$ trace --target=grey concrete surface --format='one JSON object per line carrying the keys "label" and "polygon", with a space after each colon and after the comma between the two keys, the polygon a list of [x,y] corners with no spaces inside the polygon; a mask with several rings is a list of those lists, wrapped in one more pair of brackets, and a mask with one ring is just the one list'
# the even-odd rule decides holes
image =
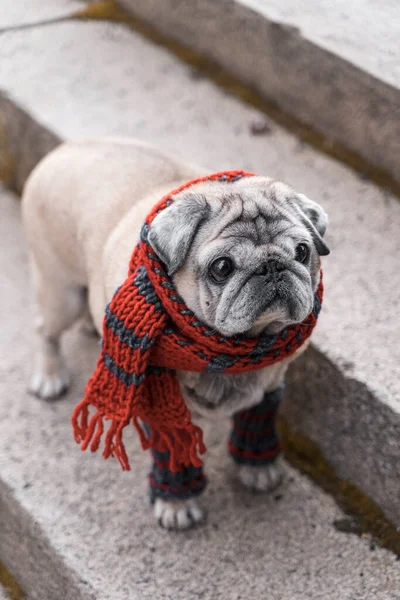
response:
{"label": "grey concrete surface", "polygon": [[72,408],[82,395],[85,382],[94,366],[99,349],[97,341],[73,330],[66,336],[64,348],[73,379],[71,392],[58,402],[46,403],[28,396],[25,389],[32,363],[32,316],[25,247],[21,230],[18,198],[3,190],[0,195],[0,266],[1,278],[0,312],[2,316],[0,354],[0,560],[9,567],[33,600],[196,600],[282,599],[293,600],[399,600],[400,564],[390,552],[371,546],[371,539],[347,535],[336,530],[333,522],[344,517],[333,500],[305,478],[286,465],[286,480],[281,489],[271,496],[251,495],[235,483],[225,445],[224,424],[208,432],[209,446],[207,467],[211,483],[203,501],[208,511],[208,522],[190,533],[172,534],[160,529],[154,521],[147,503],[147,473],[150,459],[139,450],[136,435],[127,438],[134,471],[123,474],[117,462],[82,453],[73,441],[70,420]]}
{"label": "grey concrete surface", "polygon": [[400,84],[398,30],[400,7],[396,0],[379,3],[369,0],[344,1],[316,0],[289,1],[265,0],[151,0],[142,3],[132,0],[121,0],[121,4],[169,36],[210,57],[288,112],[330,137],[344,144],[377,166],[385,169],[399,182],[397,159],[400,149]]}
{"label": "grey concrete surface", "polygon": [[[18,170],[18,150],[29,166],[59,138],[112,134],[134,135],[212,170],[239,167],[280,178],[322,203],[331,216],[327,239],[333,253],[324,260],[326,295],[323,312],[314,339],[314,349],[293,367],[284,414],[291,426],[315,440],[340,476],[351,481],[370,495],[396,524],[400,526],[400,466],[400,382],[398,368],[400,357],[398,309],[400,301],[399,240],[400,204],[395,198],[365,181],[341,165],[320,155],[274,124],[269,135],[251,136],[251,123],[258,113],[219,90],[208,81],[194,76],[190,69],[168,53],[121,26],[99,23],[67,23],[0,35],[0,87],[9,94],[8,113],[0,113],[8,125]],[[27,128],[33,133],[20,141],[19,132]],[[27,111],[10,110],[13,103],[21,104]],[[19,176],[22,182],[26,169]]]}

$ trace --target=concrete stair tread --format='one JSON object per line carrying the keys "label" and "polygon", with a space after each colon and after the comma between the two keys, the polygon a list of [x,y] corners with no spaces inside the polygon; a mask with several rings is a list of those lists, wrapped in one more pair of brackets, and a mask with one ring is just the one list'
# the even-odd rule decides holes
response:
{"label": "concrete stair tread", "polygon": [[117,462],[81,452],[73,440],[70,419],[72,409],[83,393],[84,385],[94,366],[99,344],[73,330],[66,336],[64,348],[73,377],[73,387],[66,397],[54,403],[41,402],[26,394],[26,384],[31,368],[32,318],[26,254],[20,222],[18,199],[4,190],[0,197],[3,217],[0,222],[0,269],[6,281],[0,299],[0,312],[7,315],[1,330],[0,367],[0,496],[1,519],[0,557],[13,565],[13,572],[32,599],[95,600],[141,599],[205,600],[251,598],[264,600],[266,588],[270,598],[279,600],[284,589],[286,598],[296,600],[306,599],[347,600],[372,597],[377,589],[385,600],[395,600],[400,581],[400,570],[394,554],[378,548],[371,552],[371,540],[338,532],[332,522],[345,518],[332,499],[306,478],[286,465],[286,480],[281,489],[269,496],[253,495],[243,490],[235,483],[224,443],[219,443],[224,426],[210,437],[207,468],[211,483],[204,500],[209,513],[206,525],[188,533],[173,534],[160,530],[153,518],[147,500],[148,455],[140,452],[136,435],[128,436],[128,449],[132,459],[132,472],[123,474]]}

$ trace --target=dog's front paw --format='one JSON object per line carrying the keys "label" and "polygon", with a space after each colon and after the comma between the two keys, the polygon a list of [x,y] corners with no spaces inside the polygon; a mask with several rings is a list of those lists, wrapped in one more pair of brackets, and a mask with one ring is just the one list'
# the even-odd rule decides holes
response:
{"label": "dog's front paw", "polygon": [[174,501],[166,501],[159,498],[155,500],[154,509],[154,513],[157,520],[161,527],[170,530],[182,530],[190,528],[204,520],[204,513],[194,500]]}
{"label": "dog's front paw", "polygon": [[261,492],[268,492],[272,491],[279,486],[283,478],[282,470],[277,461],[273,463],[261,466],[240,465],[238,469],[238,476],[243,485],[250,490]]}
{"label": "dog's front paw", "polygon": [[41,371],[34,372],[30,382],[29,389],[30,393],[40,398],[48,400],[57,398],[64,394],[68,390],[69,384],[69,377],[67,372],[65,369],[61,369],[58,373],[47,374]]}

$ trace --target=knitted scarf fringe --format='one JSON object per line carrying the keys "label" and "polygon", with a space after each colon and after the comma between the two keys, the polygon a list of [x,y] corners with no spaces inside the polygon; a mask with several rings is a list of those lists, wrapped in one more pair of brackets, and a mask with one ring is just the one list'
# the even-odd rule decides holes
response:
{"label": "knitted scarf fringe", "polygon": [[[200,467],[204,463],[197,454],[204,454],[206,449],[201,428],[193,424],[189,424],[175,431],[172,439],[170,433],[159,431],[149,440],[143,428],[137,417],[133,416],[132,423],[139,436],[140,442],[143,450],[153,449],[159,452],[169,452],[170,456],[169,463],[169,469],[173,472],[177,472],[184,466],[191,466]],[[98,450],[104,431],[104,421],[108,419],[99,412],[92,415],[89,422],[89,410],[90,402],[85,398],[75,408],[72,419],[75,441],[80,444],[83,451],[89,448],[93,453]],[[130,471],[129,461],[122,438],[123,429],[129,424],[112,420],[105,439],[103,455],[105,459],[112,457],[117,458],[123,471]]]}

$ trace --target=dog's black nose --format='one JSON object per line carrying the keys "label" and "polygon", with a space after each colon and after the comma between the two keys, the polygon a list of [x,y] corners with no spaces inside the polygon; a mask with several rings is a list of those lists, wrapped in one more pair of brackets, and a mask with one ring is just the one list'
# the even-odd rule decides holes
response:
{"label": "dog's black nose", "polygon": [[271,274],[279,272],[284,271],[286,267],[283,263],[277,260],[273,259],[266,262],[261,265],[256,269],[255,274],[258,275],[264,275]]}
{"label": "dog's black nose", "polygon": [[280,272],[285,270],[285,265],[281,262],[277,260],[271,260],[273,261],[269,261],[270,269],[272,271]]}

